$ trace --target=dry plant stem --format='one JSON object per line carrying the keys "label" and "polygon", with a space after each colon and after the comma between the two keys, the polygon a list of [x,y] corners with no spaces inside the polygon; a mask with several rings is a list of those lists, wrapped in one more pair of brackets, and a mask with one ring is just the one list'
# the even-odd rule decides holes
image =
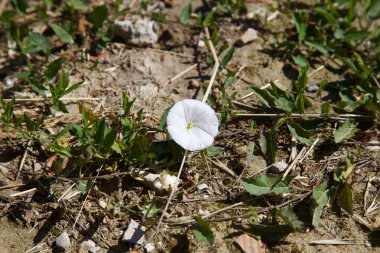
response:
{"label": "dry plant stem", "polygon": [[207,41],[210,47],[210,49],[212,53],[213,58],[215,62],[213,69],[211,78],[209,84],[202,100],[202,101],[204,104],[207,100],[209,94],[210,94],[212,86],[217,74],[219,67],[220,64],[213,44],[210,38],[208,28],[205,28],[206,38],[207,36]]}
{"label": "dry plant stem", "polygon": [[67,194],[76,184],[75,183],[71,185],[61,196],[57,201],[58,202],[60,202],[61,199],[64,198]]}
{"label": "dry plant stem", "polygon": [[[81,213],[83,209],[84,205],[88,198],[88,196],[89,196],[92,189],[96,181],[96,178],[95,178],[93,183],[89,190],[88,191],[86,196],[76,217],[74,223],[72,227],[74,229],[76,224],[77,224],[78,221]],[[103,167],[103,164],[102,164],[97,174],[97,177],[101,171]]]}
{"label": "dry plant stem", "polygon": [[31,145],[32,141],[30,140],[27,144],[22,158],[19,166],[18,171],[16,176],[15,181],[18,180],[19,177],[22,169],[24,165],[25,161],[28,151],[29,146]]}
{"label": "dry plant stem", "polygon": [[[281,117],[285,115],[284,113],[255,113],[233,113],[232,116],[239,117]],[[335,116],[328,116],[327,118],[332,119],[340,120],[344,120],[348,118],[371,118],[370,116],[357,114],[339,114]],[[313,118],[326,118],[326,117],[327,116],[321,114],[315,113],[304,113],[306,114],[291,113],[288,117],[295,118],[302,118],[306,117]]]}
{"label": "dry plant stem", "polygon": [[37,188],[31,188],[33,189],[29,189],[21,192],[15,193],[10,195],[10,197],[14,197],[22,195],[35,191]]}
{"label": "dry plant stem", "polygon": [[216,161],[211,160],[211,161],[214,165],[218,167],[228,174],[234,178],[238,178],[238,176],[230,169],[220,161],[217,158]]}
{"label": "dry plant stem", "polygon": [[183,157],[179,171],[177,175],[176,182],[173,187],[166,204],[164,209],[157,224],[156,228],[156,232],[158,232],[160,228],[162,221],[168,208],[175,191],[177,190],[177,184],[181,175],[184,165],[185,161],[187,156],[188,150],[185,150],[185,153]]}
{"label": "dry plant stem", "polygon": [[298,162],[305,152],[306,151],[306,147],[303,147],[296,157],[290,165],[289,165],[282,178],[282,180],[285,179],[285,178],[293,168]]}
{"label": "dry plant stem", "polygon": [[[75,97],[77,98],[71,97],[63,97],[58,99],[60,100],[58,101],[98,101],[102,99],[100,98],[80,97]],[[48,99],[42,98],[15,98],[15,102],[36,102],[45,101]],[[11,99],[2,99],[7,102],[11,101]]]}
{"label": "dry plant stem", "polygon": [[308,73],[308,78],[309,78],[314,75],[326,67],[323,65],[322,65],[316,69],[309,74]]}
{"label": "dry plant stem", "polygon": [[319,140],[319,136],[318,136],[309,149],[304,156],[300,159],[299,163],[302,163],[304,159],[308,158],[307,157],[311,152],[314,148],[316,144],[317,144]]}
{"label": "dry plant stem", "polygon": [[26,184],[20,183],[13,183],[15,184],[10,184],[2,186],[0,186],[0,190],[8,189],[17,187],[25,185]]}
{"label": "dry plant stem", "polygon": [[197,67],[198,64],[195,64],[191,66],[186,69],[175,76],[168,81],[167,80],[166,85],[176,80],[188,72]]}

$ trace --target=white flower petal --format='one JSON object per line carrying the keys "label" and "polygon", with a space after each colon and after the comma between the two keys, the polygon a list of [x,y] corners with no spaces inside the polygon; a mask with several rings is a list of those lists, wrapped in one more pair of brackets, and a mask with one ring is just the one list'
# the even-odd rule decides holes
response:
{"label": "white flower petal", "polygon": [[186,125],[180,127],[172,125],[173,126],[168,125],[168,131],[170,135],[176,143],[180,145],[182,148],[187,149],[188,149],[188,146],[191,139],[190,140],[190,135],[188,131],[186,129]]}
{"label": "white flower petal", "polygon": [[[213,109],[208,105],[195,99],[185,99],[175,104],[168,113],[167,122],[169,133],[173,140],[185,149],[192,151],[201,150],[212,145],[214,138],[218,132],[218,119]],[[187,129],[189,123],[193,125],[193,129]]]}
{"label": "white flower petal", "polygon": [[170,125],[180,126],[181,127],[186,126],[186,121],[187,123],[185,116],[184,108],[182,104],[183,103],[176,103],[170,110],[167,117],[167,123],[168,127]]}
{"label": "white flower petal", "polygon": [[208,147],[211,146],[214,140],[214,137],[211,136],[206,132],[201,129],[196,127],[190,133],[190,141],[188,146],[188,150],[193,151],[198,151]]}

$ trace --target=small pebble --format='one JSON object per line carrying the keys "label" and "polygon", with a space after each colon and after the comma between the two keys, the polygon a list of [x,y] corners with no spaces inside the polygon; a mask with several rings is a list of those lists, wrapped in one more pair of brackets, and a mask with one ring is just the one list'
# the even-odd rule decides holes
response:
{"label": "small pebble", "polygon": [[200,84],[198,80],[192,79],[190,83],[190,88],[196,89],[200,87]]}
{"label": "small pebble", "polygon": [[99,207],[103,208],[104,210],[107,206],[107,203],[103,200],[102,199],[98,199],[97,203]]}
{"label": "small pebble", "polygon": [[71,244],[70,239],[66,231],[65,231],[62,233],[56,239],[56,243],[57,247],[58,247],[66,251],[69,251],[71,247]]}
{"label": "small pebble", "polygon": [[144,247],[144,251],[148,253],[152,252],[155,248],[153,244],[151,243],[147,243]]}
{"label": "small pebble", "polygon": [[198,47],[202,48],[206,46],[204,40],[199,40],[198,43]]}
{"label": "small pebble", "polygon": [[287,163],[280,161],[282,162],[277,162],[271,165],[270,169],[269,167],[270,172],[275,173],[281,173],[285,171],[287,169],[288,165]]}
{"label": "small pebble", "polygon": [[88,241],[83,241],[81,245],[81,246],[86,248],[90,253],[95,253],[100,250],[100,247],[97,247],[95,243],[91,240],[86,240]]}
{"label": "small pebble", "polygon": [[306,89],[307,92],[315,92],[319,90],[319,86],[318,83],[313,83],[311,84],[307,84]]}
{"label": "small pebble", "polygon": [[201,184],[197,186],[198,191],[202,191],[208,189],[208,185],[204,183]]}

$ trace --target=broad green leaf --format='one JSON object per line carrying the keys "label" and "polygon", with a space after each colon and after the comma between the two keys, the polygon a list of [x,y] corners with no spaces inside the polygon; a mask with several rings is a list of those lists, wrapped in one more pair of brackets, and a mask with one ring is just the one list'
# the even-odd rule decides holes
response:
{"label": "broad green leaf", "polygon": [[54,32],[62,42],[70,44],[74,43],[74,41],[70,33],[69,33],[64,29],[61,26],[51,23],[50,26],[53,30]]}
{"label": "broad green leaf", "polygon": [[102,146],[106,132],[106,125],[105,118],[102,118],[99,122],[97,128],[94,138],[95,139],[95,143],[101,146]]}
{"label": "broad green leaf", "polygon": [[76,184],[76,188],[80,191],[83,193],[81,194],[87,194],[91,188],[94,182],[94,180],[90,178],[90,179],[87,180],[87,182],[80,181]]}
{"label": "broad green leaf", "polygon": [[214,242],[214,236],[212,231],[210,228],[209,224],[208,224],[200,217],[196,217],[194,218],[198,225],[196,229],[193,229],[193,232],[195,236],[198,241],[205,242],[208,246],[212,246]]}
{"label": "broad green leaf", "polygon": [[289,113],[293,111],[295,107],[295,105],[293,101],[289,98],[285,96],[279,96],[277,100],[278,104],[280,107],[280,108]]}
{"label": "broad green leaf", "polygon": [[303,222],[300,220],[294,212],[290,205],[287,205],[283,210],[280,215],[283,220],[296,231],[300,231],[304,226]]}
{"label": "broad green leaf", "polygon": [[54,78],[58,73],[61,68],[63,63],[66,60],[63,58],[58,58],[58,59],[50,63],[47,68],[44,74],[45,78],[48,80],[50,80]]}
{"label": "broad green leaf", "polygon": [[253,93],[257,96],[262,103],[269,108],[273,107],[275,106],[274,99],[268,92],[267,90],[263,90],[259,88],[255,87],[252,87],[252,89]]}
{"label": "broad green leaf", "polygon": [[257,236],[260,236],[262,241],[269,243],[277,243],[279,242],[285,237],[289,234],[294,231],[292,227],[287,224],[281,225],[268,225],[254,224],[250,224],[249,227],[249,232]]}
{"label": "broad green leaf", "polygon": [[97,28],[103,27],[102,26],[103,24],[106,19],[107,19],[108,15],[108,10],[105,4],[94,8],[92,12],[87,16],[87,20],[91,23]]}
{"label": "broad green leaf", "polygon": [[341,126],[337,129],[334,135],[334,141],[337,143],[339,143],[345,139],[350,138],[354,133],[356,129],[356,124],[353,120],[349,119]]}
{"label": "broad green leaf", "polygon": [[290,122],[287,124],[288,128],[292,134],[292,136],[296,138],[299,141],[304,144],[312,144],[314,141],[311,137],[309,132],[303,128],[298,123]]}
{"label": "broad green leaf", "polygon": [[190,2],[182,11],[180,15],[180,21],[183,22],[187,20],[191,17],[192,11],[192,6]]}
{"label": "broad green leaf", "polygon": [[27,37],[24,38],[23,43],[23,52],[26,53],[31,53],[39,51],[43,51],[46,54],[50,53],[51,45],[50,43],[46,37],[38,33],[32,32],[34,33],[30,33]]}
{"label": "broad green leaf", "polygon": [[259,175],[261,176],[256,176],[251,178],[247,178],[243,179],[243,185],[246,190],[251,194],[257,196],[259,196],[267,194],[274,194],[287,193],[291,192],[291,188],[289,186],[290,183],[293,179],[293,177],[287,177],[282,180],[282,177]]}
{"label": "broad green leaf", "polygon": [[302,14],[298,12],[294,12],[292,16],[292,21],[294,24],[298,33],[298,37],[299,41],[303,41],[305,39],[306,35],[307,27],[307,23],[306,23]]}
{"label": "broad green leaf", "polygon": [[317,227],[321,220],[321,216],[323,211],[324,206],[328,203],[329,197],[329,191],[327,188],[327,181],[324,181],[313,189],[312,197],[313,201],[313,206],[312,225],[315,227]]}
{"label": "broad green leaf", "polygon": [[327,80],[323,80],[323,82],[322,80],[319,86],[319,88],[317,94],[320,98],[322,94],[322,92],[327,84],[328,84]]}
{"label": "broad green leaf", "polygon": [[212,23],[214,14],[215,13],[211,11],[211,13],[210,11],[202,22],[203,27],[209,27]]}
{"label": "broad green leaf", "polygon": [[155,203],[152,203],[146,206],[145,207],[142,211],[142,213],[145,219],[146,218],[153,218],[157,214],[160,209],[160,208],[157,207]]}
{"label": "broad green leaf", "polygon": [[29,1],[25,0],[12,0],[12,1],[14,4],[17,10],[18,11],[23,13],[27,13],[26,12],[28,6],[27,2]]}
{"label": "broad green leaf", "polygon": [[294,62],[301,67],[305,67],[309,66],[309,62],[306,58],[301,55],[296,55],[298,56],[292,56]]}
{"label": "broad green leaf", "polygon": [[353,203],[351,186],[346,182],[342,186],[338,199],[339,206],[350,214],[352,215],[353,213]]}

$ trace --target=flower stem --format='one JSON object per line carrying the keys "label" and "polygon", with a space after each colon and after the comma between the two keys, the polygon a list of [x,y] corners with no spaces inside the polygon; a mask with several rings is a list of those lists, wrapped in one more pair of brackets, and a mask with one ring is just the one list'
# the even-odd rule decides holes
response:
{"label": "flower stem", "polygon": [[181,164],[179,171],[177,175],[176,182],[173,187],[168,199],[165,207],[161,215],[156,227],[156,232],[158,232],[164,216],[168,208],[175,191],[177,190],[178,182],[179,184],[179,179],[181,175],[184,165],[185,161],[187,156],[188,150],[185,150],[185,151]]}

